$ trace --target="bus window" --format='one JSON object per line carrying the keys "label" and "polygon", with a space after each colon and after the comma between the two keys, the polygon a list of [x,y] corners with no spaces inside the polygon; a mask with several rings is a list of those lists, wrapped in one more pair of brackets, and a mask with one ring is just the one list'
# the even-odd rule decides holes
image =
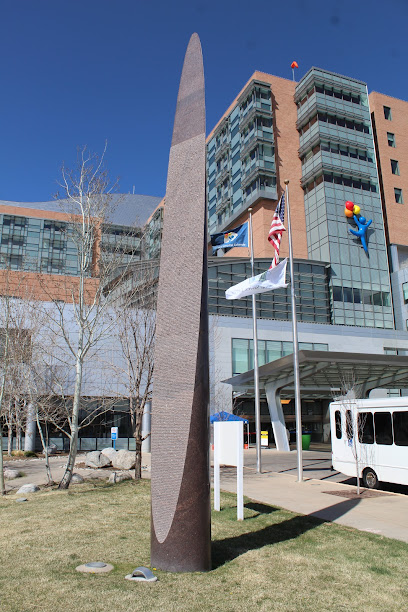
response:
{"label": "bus window", "polygon": [[393,415],[394,439],[395,444],[401,446],[408,446],[408,412],[394,412]]}
{"label": "bus window", "polygon": [[341,422],[341,414],[339,410],[335,411],[335,421],[336,437],[337,439],[341,439],[342,435]]}
{"label": "bus window", "polygon": [[391,418],[391,413],[387,412],[374,412],[375,436],[375,440],[377,444],[392,445],[393,443],[392,425]]}
{"label": "bus window", "polygon": [[347,439],[349,440],[353,439],[353,428],[351,412],[350,410],[346,410],[346,429]]}
{"label": "bus window", "polygon": [[366,444],[374,444],[374,437],[373,416],[371,412],[358,412],[358,432],[359,442]]}

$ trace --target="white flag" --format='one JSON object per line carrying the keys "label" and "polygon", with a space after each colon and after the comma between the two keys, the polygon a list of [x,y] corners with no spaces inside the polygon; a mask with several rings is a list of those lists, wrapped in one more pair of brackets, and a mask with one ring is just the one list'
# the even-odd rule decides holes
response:
{"label": "white flag", "polygon": [[240,283],[229,288],[225,293],[226,299],[239,299],[250,295],[257,294],[273,290],[275,289],[287,287],[285,282],[286,274],[287,259],[284,259],[283,261],[273,268],[266,271],[254,277],[245,280]]}

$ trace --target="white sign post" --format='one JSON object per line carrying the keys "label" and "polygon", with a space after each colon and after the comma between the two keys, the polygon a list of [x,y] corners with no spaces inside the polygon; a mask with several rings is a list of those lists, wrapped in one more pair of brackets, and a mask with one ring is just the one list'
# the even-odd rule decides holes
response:
{"label": "white sign post", "polygon": [[237,466],[237,520],[243,520],[243,421],[220,421],[214,423],[214,509],[220,511],[220,465]]}
{"label": "white sign post", "polygon": [[116,451],[116,440],[118,436],[118,427],[111,427],[111,440],[113,440],[113,447]]}

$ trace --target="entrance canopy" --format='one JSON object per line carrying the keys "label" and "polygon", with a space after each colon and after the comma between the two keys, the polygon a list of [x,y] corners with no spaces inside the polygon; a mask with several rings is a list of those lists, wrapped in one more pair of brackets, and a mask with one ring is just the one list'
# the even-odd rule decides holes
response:
{"label": "entrance canopy", "polygon": [[[303,397],[319,399],[331,398],[340,393],[344,383],[355,382],[364,398],[373,388],[408,388],[408,356],[335,352],[300,350],[299,356],[300,393]],[[278,450],[289,450],[283,413],[280,399],[294,396],[294,380],[293,357],[292,354],[259,367],[259,387],[265,391]],[[254,369],[222,381],[233,386],[234,391],[250,395],[254,394]]]}
{"label": "entrance canopy", "polygon": [[[361,386],[364,395],[374,388],[408,388],[408,356],[373,354],[300,350],[299,355],[299,369],[301,385],[301,395],[305,397],[324,398],[330,397],[341,388],[342,383],[352,378],[356,384]],[[287,396],[293,397],[294,374],[293,367],[293,356],[292,354],[259,367],[259,380],[261,389],[265,389],[266,384],[271,383],[281,390],[282,397]],[[235,391],[253,393],[254,385],[254,369],[222,381],[232,385]]]}

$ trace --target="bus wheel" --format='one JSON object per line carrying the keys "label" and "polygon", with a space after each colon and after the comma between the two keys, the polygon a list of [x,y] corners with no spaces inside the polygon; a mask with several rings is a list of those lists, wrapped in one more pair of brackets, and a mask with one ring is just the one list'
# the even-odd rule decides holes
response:
{"label": "bus wheel", "polygon": [[378,478],[375,472],[372,468],[366,468],[363,472],[363,484],[365,488],[370,489],[377,489],[379,484]]}

